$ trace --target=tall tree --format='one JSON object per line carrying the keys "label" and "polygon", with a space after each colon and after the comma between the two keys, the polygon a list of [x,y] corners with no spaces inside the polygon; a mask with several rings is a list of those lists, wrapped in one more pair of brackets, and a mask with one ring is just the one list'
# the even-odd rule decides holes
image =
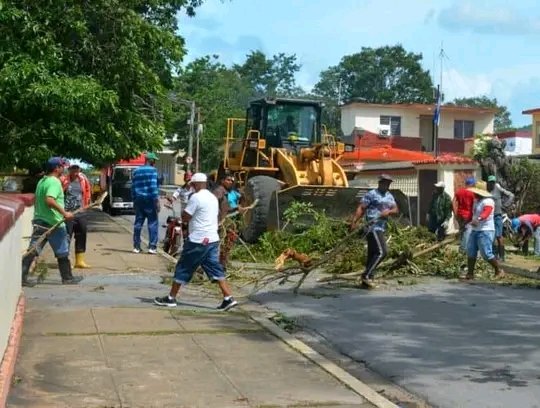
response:
{"label": "tall tree", "polygon": [[246,58],[243,64],[238,64],[234,65],[234,69],[238,72],[242,79],[246,81],[252,88],[254,96],[295,96],[303,92],[297,85],[294,77],[301,67],[297,62],[297,55],[288,55],[281,53],[275,55],[269,58],[261,51],[252,51]]}
{"label": "tall tree", "polygon": [[[195,102],[200,114],[200,119],[204,129],[200,146],[201,169],[208,171],[217,168],[223,154],[221,147],[224,141],[227,118],[234,117],[244,118],[245,110],[251,94],[250,84],[243,80],[235,70],[227,67],[220,62],[216,56],[206,56],[193,61],[180,71],[175,88],[175,92],[181,98]],[[190,115],[186,108],[181,107],[174,116],[174,120],[171,124],[170,132],[179,134],[178,143],[179,147],[187,148],[189,131],[186,121]]]}
{"label": "tall tree", "polygon": [[96,0],[92,1],[56,0],[41,2],[30,0],[4,0],[0,5],[0,137],[4,147],[0,152],[0,161],[6,164],[26,166],[40,162],[49,155],[56,154],[79,158],[91,163],[100,164],[135,155],[141,151],[155,149],[161,145],[164,132],[163,116],[168,106],[167,91],[172,85],[171,72],[177,70],[185,51],[182,38],[177,35],[177,13],[183,9],[191,16],[203,0]]}
{"label": "tall tree", "polygon": [[326,107],[323,113],[323,120],[328,126],[331,132],[337,135],[341,134],[339,105],[343,102],[354,98],[369,103],[428,103],[433,102],[433,87],[429,72],[423,69],[421,65],[422,55],[408,52],[400,45],[375,48],[364,48],[358,53],[343,57],[338,65],[330,67],[320,73],[320,78],[313,90],[314,95],[319,96],[324,102]]}
{"label": "tall tree", "polygon": [[321,73],[319,82],[314,87],[315,94],[337,101],[338,99],[345,100],[353,98],[358,98],[369,103],[428,103],[433,102],[433,85],[428,71],[424,70],[421,65],[422,55],[408,52],[400,45],[375,48],[369,48],[363,47],[359,53],[344,56],[338,65],[329,68]]}
{"label": "tall tree", "polygon": [[481,96],[477,97],[473,97],[457,98],[453,100],[451,104],[459,106],[490,108],[494,108],[498,110],[495,116],[494,131],[498,132],[510,129],[512,128],[512,123],[509,112],[507,107],[499,104],[496,98],[490,98],[486,96]]}

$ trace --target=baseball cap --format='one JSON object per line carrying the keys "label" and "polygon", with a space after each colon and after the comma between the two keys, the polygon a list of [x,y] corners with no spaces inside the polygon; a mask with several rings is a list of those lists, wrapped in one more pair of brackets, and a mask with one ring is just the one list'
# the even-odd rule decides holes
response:
{"label": "baseball cap", "polygon": [[517,218],[513,218],[511,222],[511,227],[514,232],[517,232],[521,225],[521,221],[516,217]]}
{"label": "baseball cap", "polygon": [[199,182],[203,183],[207,182],[207,178],[206,174],[202,173],[195,173],[191,178],[190,182],[192,183],[196,183]]}
{"label": "baseball cap", "polygon": [[474,186],[476,183],[476,181],[474,177],[470,177],[465,180],[465,185],[468,186]]}
{"label": "baseball cap", "polygon": [[445,188],[445,183],[442,181],[440,181],[436,183],[435,182],[434,186],[440,188]]}
{"label": "baseball cap", "polygon": [[496,182],[497,180],[496,176],[494,175],[490,175],[489,177],[488,175],[487,181],[490,182]]}
{"label": "baseball cap", "polygon": [[380,181],[387,181],[392,182],[394,181],[392,177],[390,175],[386,174],[381,174],[378,179]]}
{"label": "baseball cap", "polygon": [[148,160],[152,160],[156,161],[160,159],[158,157],[155,153],[151,152],[149,152],[145,154],[146,159]]}
{"label": "baseball cap", "polygon": [[53,157],[49,158],[46,164],[46,170],[51,171],[60,166],[64,167],[67,163],[65,159],[61,157]]}

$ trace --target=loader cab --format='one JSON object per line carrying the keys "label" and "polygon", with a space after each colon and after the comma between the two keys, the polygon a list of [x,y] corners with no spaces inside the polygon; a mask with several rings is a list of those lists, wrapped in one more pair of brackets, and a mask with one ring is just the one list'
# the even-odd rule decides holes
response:
{"label": "loader cab", "polygon": [[262,138],[266,140],[266,147],[284,148],[291,150],[300,147],[306,147],[321,142],[321,110],[322,106],[319,102],[306,100],[281,98],[277,99],[264,98],[251,102],[247,112],[247,129],[256,130],[260,132]]}

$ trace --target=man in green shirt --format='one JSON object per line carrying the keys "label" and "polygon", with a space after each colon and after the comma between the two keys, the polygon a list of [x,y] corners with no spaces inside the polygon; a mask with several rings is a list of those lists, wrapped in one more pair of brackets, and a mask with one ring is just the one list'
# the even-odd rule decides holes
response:
{"label": "man in green shirt", "polygon": [[446,237],[446,233],[452,214],[452,201],[449,195],[445,191],[445,182],[440,181],[435,184],[435,191],[434,191],[428,214],[428,228],[432,233],[436,234],[438,240],[442,240]]}
{"label": "man in green shirt", "polygon": [[[59,178],[63,172],[65,162],[62,158],[56,157],[51,157],[46,164],[46,174],[38,183],[35,194],[33,229],[30,245],[30,247],[34,247],[41,236],[50,228],[57,223],[66,220],[70,220],[74,218],[73,214],[64,209],[64,192]],[[58,265],[63,284],[78,284],[83,278],[79,276],[73,276],[71,270],[71,264],[69,258],[69,237],[64,223],[62,223],[34,251],[22,259],[22,282],[23,286],[34,286],[35,282],[29,280],[28,275],[30,267],[43,248],[46,242],[50,244],[58,261]]]}

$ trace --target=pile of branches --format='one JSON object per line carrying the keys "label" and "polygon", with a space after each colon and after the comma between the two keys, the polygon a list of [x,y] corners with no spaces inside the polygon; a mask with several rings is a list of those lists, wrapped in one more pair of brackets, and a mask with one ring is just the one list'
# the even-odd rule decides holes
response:
{"label": "pile of branches", "polygon": [[[347,224],[342,220],[331,219],[323,213],[314,210],[308,203],[293,203],[285,215],[287,228],[280,231],[272,231],[265,233],[257,243],[249,247],[251,254],[264,263],[275,263],[274,269],[257,277],[255,284],[259,288],[276,281],[282,284],[294,277],[300,277],[293,290],[297,291],[309,274],[315,270],[325,275],[318,281],[352,281],[359,282],[361,273],[364,268],[367,255],[365,236],[365,228],[350,232]],[[456,242],[455,237],[450,237],[442,242],[437,242],[435,236],[423,227],[404,226],[397,222],[390,222],[386,234],[389,250],[388,258],[378,267],[378,276],[389,279],[407,276],[439,276],[447,278],[455,278],[459,276],[462,266],[466,264],[466,257],[458,251],[456,245],[448,245]],[[236,260],[250,262],[252,257],[245,247],[236,246],[231,257]],[[479,273],[487,272],[487,265],[478,264]],[[306,215],[312,217],[311,223],[299,222],[307,219]]]}

